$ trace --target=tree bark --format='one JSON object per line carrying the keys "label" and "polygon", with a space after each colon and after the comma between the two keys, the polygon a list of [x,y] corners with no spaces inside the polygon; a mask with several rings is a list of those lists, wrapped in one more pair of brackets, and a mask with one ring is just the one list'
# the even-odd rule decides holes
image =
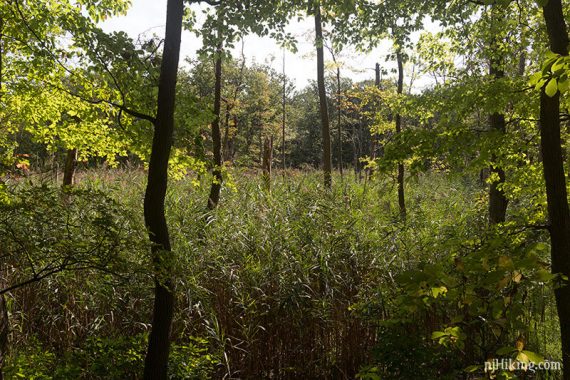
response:
{"label": "tree bark", "polygon": [[263,175],[263,179],[267,190],[270,191],[271,187],[271,174],[272,168],[273,146],[273,138],[270,136],[266,136],[264,140],[263,149],[263,160],[262,165]]}
{"label": "tree bark", "polygon": [[[490,183],[489,190],[489,199],[488,216],[490,225],[501,223],[505,221],[508,201],[502,188],[506,177],[503,168],[495,164],[496,159],[496,155],[493,153],[492,158],[493,163],[490,165],[489,170],[492,177],[498,177],[498,180],[494,180]],[[490,116],[489,121],[491,130],[502,136],[506,133],[505,117],[503,113],[496,112]],[[494,80],[498,80],[505,77],[502,67],[502,59],[494,55],[490,60],[489,73]],[[492,47],[497,47],[497,42],[495,37],[491,43]],[[492,54],[499,54],[496,48],[492,48]]]}
{"label": "tree bark", "polygon": [[222,172],[221,138],[220,125],[221,96],[222,78],[222,48],[221,35],[217,34],[220,39],[217,47],[215,63],[215,78],[214,101],[214,119],[211,125],[212,132],[213,152],[213,161],[214,167],[212,171],[213,179],[210,190],[207,207],[210,211],[217,207],[219,201],[222,182],[223,181]]}
{"label": "tree bark", "polygon": [[[496,174],[498,178],[498,180],[492,182],[489,187],[489,224],[493,225],[504,222],[506,218],[506,212],[508,204],[508,200],[505,195],[502,186],[504,184],[506,177],[504,170],[495,164],[491,164],[489,168],[491,175]],[[503,114],[495,113],[490,118],[490,125],[491,129],[503,134],[505,133],[505,118]],[[495,161],[495,154],[491,160]]]}
{"label": "tree bark", "polygon": [[340,69],[341,68],[337,67],[336,77],[337,81],[337,131],[339,162],[338,162],[341,181],[343,180],[343,156],[342,135],[342,129],[341,118],[342,114],[341,103],[341,86],[340,73]]}
{"label": "tree bark", "polygon": [[353,162],[353,169],[355,177],[356,180],[358,171],[357,165],[358,163],[357,151],[356,136],[356,130],[354,122],[352,125],[352,140],[351,138],[353,154],[352,160]]}
{"label": "tree bark", "polygon": [[[406,215],[405,194],[404,189],[404,176],[405,172],[403,163],[399,162],[397,167],[398,199],[399,208],[402,219],[405,219]],[[402,95],[403,89],[403,82],[404,78],[403,65],[403,55],[399,47],[396,53],[398,72],[397,93]],[[400,114],[396,114],[395,119],[395,124],[396,134],[400,134],[402,130],[402,119]]]}
{"label": "tree bark", "polygon": [[282,153],[282,161],[283,175],[285,175],[286,165],[285,152],[286,154],[286,94],[286,78],[285,73],[286,75],[285,66],[285,50],[283,50],[282,75],[283,73],[282,96]]}
{"label": "tree bark", "polygon": [[8,315],[5,297],[3,293],[0,297],[0,380],[4,379],[3,378],[3,368],[5,363],[5,359],[7,354],[8,343],[9,325]]}
{"label": "tree bark", "polygon": [[324,73],[324,63],[323,40],[320,4],[317,0],[314,4],[314,11],[317,57],[317,77],[319,98],[322,134],[323,153],[322,157],[324,176],[324,187],[330,189],[332,185],[332,163],[331,144],[330,127],[327,100]]}
{"label": "tree bark", "polygon": [[174,305],[174,283],[171,277],[170,268],[173,259],[171,250],[168,227],[166,221],[164,204],[167,187],[168,164],[173,138],[175,99],[177,76],[180,48],[182,24],[184,9],[183,0],[168,0],[164,46],[160,72],[157,106],[157,115],[154,124],[154,132],[148,172],[148,181],[144,201],[144,218],[152,245],[151,252],[155,268],[155,295],[152,324],[149,340],[148,350],[145,359],[144,380],[167,380],[167,367],[170,344],[170,334]]}
{"label": "tree bark", "polygon": [[[570,277],[570,211],[564,170],[560,131],[560,102],[559,93],[552,97],[547,96],[543,88],[540,95],[540,126],[542,158],[546,188],[549,220],[549,229],[551,240],[551,250],[552,272],[557,273]],[[543,13],[549,38],[550,48],[555,54],[568,55],[568,36],[562,8],[561,0],[549,0],[543,8]],[[566,280],[564,286],[555,287],[555,296],[560,324],[563,362],[563,379],[570,380],[570,286]]]}
{"label": "tree bark", "polygon": [[77,149],[68,149],[66,153],[65,168],[64,166],[63,186],[72,186],[74,183],[74,176],[77,163]]}
{"label": "tree bark", "polygon": [[[372,161],[376,161],[378,148],[379,138],[378,134],[371,131],[371,145],[370,154]],[[376,62],[375,67],[375,84],[376,88],[380,89],[380,64]],[[374,174],[372,169],[373,168],[369,169],[369,175],[371,176]]]}
{"label": "tree bark", "polygon": [[[3,370],[5,358],[7,353],[8,343],[9,323],[5,296],[3,293],[0,297],[0,380],[4,379],[3,378]],[[3,39],[4,21],[2,17],[0,17],[0,101],[3,94],[3,53],[4,55],[3,46]]]}

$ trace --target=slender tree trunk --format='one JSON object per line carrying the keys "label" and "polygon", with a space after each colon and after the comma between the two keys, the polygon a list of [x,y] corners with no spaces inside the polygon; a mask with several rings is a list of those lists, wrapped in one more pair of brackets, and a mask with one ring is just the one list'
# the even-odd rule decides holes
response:
{"label": "slender tree trunk", "polygon": [[7,310],[6,301],[3,293],[0,297],[0,380],[4,379],[3,378],[3,368],[5,363],[5,359],[7,355],[8,342],[9,326],[8,314]]}
{"label": "slender tree trunk", "polygon": [[[244,44],[243,38],[241,41],[241,63],[239,79],[238,83],[236,84],[231,104],[226,101],[225,126],[225,130],[223,143],[222,162],[229,160],[233,162],[233,158],[234,154],[233,149],[233,140],[237,132],[237,117],[234,112],[233,119],[231,114],[235,107],[236,107],[238,95],[242,89],[242,85],[245,67]],[[233,122],[233,131],[230,131],[230,117]],[[221,97],[221,87],[220,89],[220,99]]]}
{"label": "slender tree trunk", "polygon": [[74,176],[77,163],[77,149],[68,149],[66,153],[66,157],[64,171],[63,182],[63,186],[72,186],[74,183]]}
{"label": "slender tree trunk", "polygon": [[[506,218],[506,212],[508,203],[508,199],[506,197],[502,188],[506,178],[504,170],[499,166],[492,164],[489,169],[491,175],[495,174],[499,178],[490,184],[489,191],[489,223],[491,225],[504,222]],[[490,125],[491,129],[503,134],[505,133],[505,118],[503,114],[495,113],[490,116]],[[495,155],[493,155],[491,160],[495,161]]]}
{"label": "slender tree trunk", "polygon": [[182,24],[184,9],[183,0],[168,0],[164,46],[160,72],[156,117],[148,173],[148,181],[144,201],[144,218],[152,245],[151,251],[155,268],[155,295],[152,325],[149,341],[148,351],[145,359],[144,380],[166,380],[168,359],[170,344],[169,338],[174,308],[174,283],[171,276],[172,255],[164,205],[167,186],[168,164],[173,138],[176,84],[179,59]]}
{"label": "slender tree trunk", "polygon": [[[379,139],[377,133],[371,131],[371,158],[374,162],[377,158],[378,145]],[[380,67],[379,63],[375,63],[375,86],[380,89]],[[370,169],[369,173],[372,177],[373,173],[373,169]]]}
{"label": "slender tree trunk", "polygon": [[263,174],[263,179],[267,190],[270,191],[271,187],[271,174],[272,168],[273,146],[273,136],[266,136],[264,140],[263,149],[263,160],[262,164]]}
{"label": "slender tree trunk", "polygon": [[317,49],[317,77],[319,97],[321,122],[322,133],[323,155],[322,159],[323,163],[324,181],[325,188],[330,189],[332,184],[332,162],[331,145],[330,128],[326,93],[324,73],[324,64],[323,41],[322,27],[320,5],[317,0],[314,4],[315,9],[314,10],[315,14],[314,18],[315,24],[316,41]]}
{"label": "slender tree trunk", "polygon": [[214,168],[212,172],[213,176],[207,207],[210,211],[217,207],[219,201],[222,182],[223,181],[222,172],[221,140],[220,125],[221,94],[222,80],[222,48],[221,35],[218,34],[220,41],[217,48],[215,64],[215,81],[214,104],[214,120],[211,125],[212,132]]}
{"label": "slender tree trunk", "polygon": [[[7,353],[8,343],[9,323],[6,302],[4,294],[0,295],[0,380],[4,379],[3,378],[3,370],[5,358]],[[4,55],[3,46],[3,39],[4,21],[2,17],[0,17],[0,101],[3,94],[3,53]],[[1,282],[0,280],[0,285],[5,285]]]}
{"label": "slender tree trunk", "polygon": [[[505,173],[502,167],[495,165],[496,155],[493,153],[492,158],[493,164],[490,165],[489,170],[491,176],[499,178],[490,183],[489,190],[489,203],[488,212],[489,224],[493,225],[505,221],[508,201],[502,188],[505,181]],[[491,44],[491,49],[493,57],[490,60],[489,73],[494,80],[499,80],[505,76],[502,66],[503,63],[497,48],[497,37],[493,37]],[[505,117],[503,113],[495,112],[489,118],[489,122],[491,130],[496,132],[502,137],[506,132]],[[503,18],[497,18],[493,16],[492,21],[499,23]],[[494,28],[490,31],[494,33]]]}
{"label": "slender tree trunk", "polygon": [[353,163],[353,169],[355,177],[355,180],[358,176],[358,161],[357,144],[356,127],[354,123],[352,125],[352,133]]}
{"label": "slender tree trunk", "polygon": [[[398,201],[400,212],[401,217],[405,220],[406,214],[405,196],[404,189],[404,166],[402,162],[399,162],[397,167],[398,173],[397,172],[398,194]],[[404,78],[403,65],[403,59],[402,52],[398,49],[396,53],[397,60],[398,72],[397,93],[402,95],[403,89],[403,82]],[[402,129],[402,120],[400,114],[396,114],[395,119],[395,126],[397,134],[401,133]]]}
{"label": "slender tree trunk", "polygon": [[[570,211],[564,170],[560,131],[560,97],[559,93],[552,97],[547,96],[542,88],[540,99],[540,127],[542,160],[543,164],[547,198],[549,221],[549,230],[551,238],[551,251],[552,273],[558,273],[570,277]],[[555,54],[568,55],[568,36],[562,8],[561,0],[549,0],[543,8],[543,13],[549,38],[550,48]],[[555,287],[555,296],[560,324],[563,362],[563,379],[570,380],[570,285],[566,282],[565,286]]]}
{"label": "slender tree trunk", "polygon": [[[358,155],[357,155],[359,158],[363,156],[364,152],[363,141],[365,141],[367,137],[364,128],[362,120],[360,118],[358,126]],[[362,161],[361,163],[359,159],[357,160],[358,166],[358,178],[359,182],[362,181]]]}
{"label": "slender tree trunk", "polygon": [[238,129],[238,118],[235,114],[233,117],[233,123],[234,131],[236,131],[230,138],[229,144],[230,156],[230,160],[233,162],[235,158],[236,147],[235,146],[235,140]]}
{"label": "slender tree trunk", "polygon": [[342,134],[342,129],[341,118],[342,114],[341,101],[341,88],[340,73],[340,69],[341,68],[337,67],[336,77],[337,81],[337,123],[338,137],[337,135],[338,144],[339,164],[338,162],[341,180],[343,180],[343,157]]}
{"label": "slender tree trunk", "polygon": [[286,144],[286,90],[286,86],[285,55],[285,50],[283,50],[283,65],[282,63],[283,70],[282,74],[283,74],[282,98],[282,161],[283,175],[285,175],[286,165],[285,155],[286,149],[285,150]]}

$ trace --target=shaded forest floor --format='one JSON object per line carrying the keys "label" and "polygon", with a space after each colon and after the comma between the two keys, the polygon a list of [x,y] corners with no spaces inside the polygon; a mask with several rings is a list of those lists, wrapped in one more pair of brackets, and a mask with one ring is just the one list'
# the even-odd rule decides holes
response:
{"label": "shaded forest floor", "polygon": [[[487,228],[487,187],[471,178],[434,173],[408,179],[406,187],[408,215],[404,222],[399,216],[395,183],[390,180],[355,180],[353,173],[335,177],[332,192],[323,190],[320,172],[274,172],[270,192],[256,173],[233,171],[217,211],[206,213],[208,178],[171,181],[167,197],[167,217],[173,244],[177,299],[170,372],[171,379],[234,378],[298,378],[435,379],[469,378],[464,368],[474,365],[473,374],[481,374],[483,361],[503,346],[514,346],[519,336],[518,324],[533,325],[532,333],[524,336],[526,346],[552,360],[559,358],[558,325],[550,289],[537,262],[547,261],[546,232],[523,227],[515,217],[527,207],[524,201],[510,204],[513,221],[498,229]],[[152,306],[152,273],[142,215],[145,173],[134,170],[80,171],[78,189],[64,193],[49,180],[39,177],[9,185],[16,200],[4,208],[0,226],[4,250],[26,251],[39,267],[65,262],[67,266],[46,279],[8,293],[11,327],[11,351],[6,370],[7,378],[137,379],[141,375]],[[13,262],[17,269],[4,274],[11,284],[34,274],[22,261]],[[79,255],[92,255],[85,261],[99,270],[80,268]],[[555,372],[538,374],[528,378],[557,378]]]}

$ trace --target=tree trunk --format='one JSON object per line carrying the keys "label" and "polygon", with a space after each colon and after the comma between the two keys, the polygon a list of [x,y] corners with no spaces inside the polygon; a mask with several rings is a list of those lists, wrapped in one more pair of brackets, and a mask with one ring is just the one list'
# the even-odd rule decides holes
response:
{"label": "tree trunk", "polygon": [[315,8],[314,10],[315,14],[314,18],[315,24],[316,41],[317,51],[317,77],[319,97],[322,135],[323,153],[322,159],[323,163],[324,179],[325,188],[330,189],[332,184],[332,162],[331,145],[330,128],[326,93],[324,73],[324,63],[323,40],[320,5],[318,1],[314,3]]}
{"label": "tree trunk", "polygon": [[[402,219],[405,219],[406,215],[405,197],[404,188],[404,166],[402,162],[399,162],[397,167],[398,199],[399,208]],[[399,47],[396,53],[397,60],[398,72],[397,93],[402,95],[403,89],[403,82],[404,78],[403,65],[403,57]],[[395,119],[395,124],[396,134],[400,134],[402,130],[402,120],[400,114],[396,114]]]}
{"label": "tree trunk", "polygon": [[[504,222],[506,218],[506,213],[508,201],[502,189],[506,177],[503,169],[495,164],[491,164],[489,168],[490,175],[494,177],[494,173],[498,179],[491,182],[489,189],[489,223],[491,225]],[[499,113],[495,113],[490,116],[490,126],[491,130],[497,131],[500,135],[504,135],[506,131],[505,124],[505,118],[503,114]],[[490,73],[496,78],[502,78],[504,75],[503,71],[493,67],[495,63],[491,63]],[[492,161],[496,161],[496,155],[492,154]]]}
{"label": "tree trunk", "polygon": [[0,297],[0,380],[4,379],[3,378],[3,368],[5,363],[5,359],[7,355],[8,342],[9,326],[8,314],[7,309],[5,296],[3,293]]}
{"label": "tree trunk", "polygon": [[[376,162],[377,157],[378,145],[379,141],[378,134],[374,132],[371,131],[371,159]],[[380,89],[380,67],[379,63],[375,63],[375,86]],[[369,172],[370,176],[374,175],[373,174],[373,169],[370,169]]]}
{"label": "tree trunk", "polygon": [[222,80],[222,48],[221,35],[217,34],[220,39],[217,47],[215,65],[215,79],[214,102],[214,120],[211,125],[213,146],[213,161],[214,167],[212,171],[213,179],[208,200],[207,209],[212,210],[217,207],[219,200],[221,187],[223,179],[222,174],[221,138],[220,125],[221,94]]}
{"label": "tree trunk", "polygon": [[[3,371],[4,363],[7,352],[8,343],[9,323],[6,304],[5,296],[3,293],[0,297],[0,380],[4,379],[3,378]],[[4,53],[2,48],[3,44],[3,39],[4,21],[2,17],[0,17],[0,100],[1,100],[3,88],[3,53]],[[2,282],[1,285],[5,285]]]}
{"label": "tree trunk", "polygon": [[341,181],[343,178],[343,155],[342,138],[341,111],[341,88],[340,73],[340,69],[341,68],[337,67],[336,77],[337,81],[337,121],[338,137],[337,135],[338,142],[338,146],[339,162],[338,162]]}
{"label": "tree trunk", "polygon": [[233,124],[234,130],[235,132],[231,135],[229,143],[230,159],[231,162],[233,162],[235,158],[236,147],[235,146],[235,139],[237,134],[238,128],[238,118],[235,114],[233,117]]}
{"label": "tree trunk", "polygon": [[[549,229],[551,240],[551,250],[552,272],[561,274],[570,277],[570,212],[564,170],[560,131],[560,102],[559,93],[552,97],[548,97],[542,88],[540,98],[540,126],[542,159],[545,179],[549,220]],[[549,38],[550,48],[555,54],[568,55],[568,36],[562,8],[561,0],[549,0],[543,8],[543,13]],[[554,288],[560,325],[563,363],[563,379],[570,380],[570,284]]]}
{"label": "tree trunk", "polygon": [[358,176],[358,161],[357,144],[356,125],[353,121],[352,126],[352,135],[353,155],[353,166],[355,178],[356,180]]}
{"label": "tree trunk", "polygon": [[267,190],[270,191],[271,185],[272,155],[273,157],[273,138],[267,135],[264,140],[263,149],[263,160],[262,165],[263,175],[263,179]]}
{"label": "tree trunk", "polygon": [[[503,169],[495,164],[496,159],[496,155],[493,153],[491,159],[493,163],[489,166],[489,172],[492,177],[498,177],[498,179],[490,183],[489,190],[489,199],[488,216],[490,225],[504,222],[506,218],[506,213],[508,201],[502,188],[505,181],[505,173]],[[505,76],[504,71],[502,67],[503,61],[499,54],[497,39],[494,35],[494,27],[490,30],[493,34],[491,45],[491,50],[492,56],[490,60],[489,71],[490,76],[495,80],[499,80]],[[491,130],[502,136],[506,133],[505,117],[503,113],[496,112],[489,117],[489,122]],[[497,18],[493,16],[492,21],[499,23],[503,18]]]}
{"label": "tree trunk", "polygon": [[148,174],[148,181],[144,201],[144,218],[152,245],[151,251],[155,269],[155,296],[153,314],[152,327],[149,339],[148,351],[145,359],[144,380],[167,380],[167,367],[170,343],[169,339],[174,307],[174,283],[171,277],[172,255],[164,205],[167,186],[168,164],[173,138],[175,99],[177,76],[180,48],[182,22],[184,11],[183,0],[168,0],[163,57],[161,63],[156,116]]}
{"label": "tree trunk", "polygon": [[285,72],[286,74],[285,67],[285,50],[283,50],[283,69],[282,73],[283,75],[282,98],[282,161],[283,175],[285,175],[286,165],[285,155],[286,151],[286,120],[286,79]]}
{"label": "tree trunk", "polygon": [[74,183],[74,178],[75,170],[77,163],[77,149],[68,149],[66,153],[65,168],[64,166],[63,186],[72,186]]}

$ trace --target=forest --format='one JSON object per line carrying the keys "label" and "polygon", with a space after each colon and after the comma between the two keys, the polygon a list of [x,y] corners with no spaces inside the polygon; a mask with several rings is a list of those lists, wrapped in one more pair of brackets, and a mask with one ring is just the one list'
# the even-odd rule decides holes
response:
{"label": "forest", "polygon": [[[0,0],[0,380],[7,379],[347,379],[380,380],[483,379],[570,380],[570,110],[569,0],[166,0],[156,2],[165,12],[154,32],[137,36],[104,28],[104,22],[127,15],[140,0]],[[283,54],[265,63],[247,56],[250,35],[279,47]],[[312,69],[287,66],[304,37],[312,52],[304,61]],[[358,75],[350,68],[383,45],[386,51]],[[300,85],[296,76],[314,69],[315,77]],[[292,29],[301,22],[311,28],[303,37]],[[182,47],[190,38],[196,50],[188,56]]]}

